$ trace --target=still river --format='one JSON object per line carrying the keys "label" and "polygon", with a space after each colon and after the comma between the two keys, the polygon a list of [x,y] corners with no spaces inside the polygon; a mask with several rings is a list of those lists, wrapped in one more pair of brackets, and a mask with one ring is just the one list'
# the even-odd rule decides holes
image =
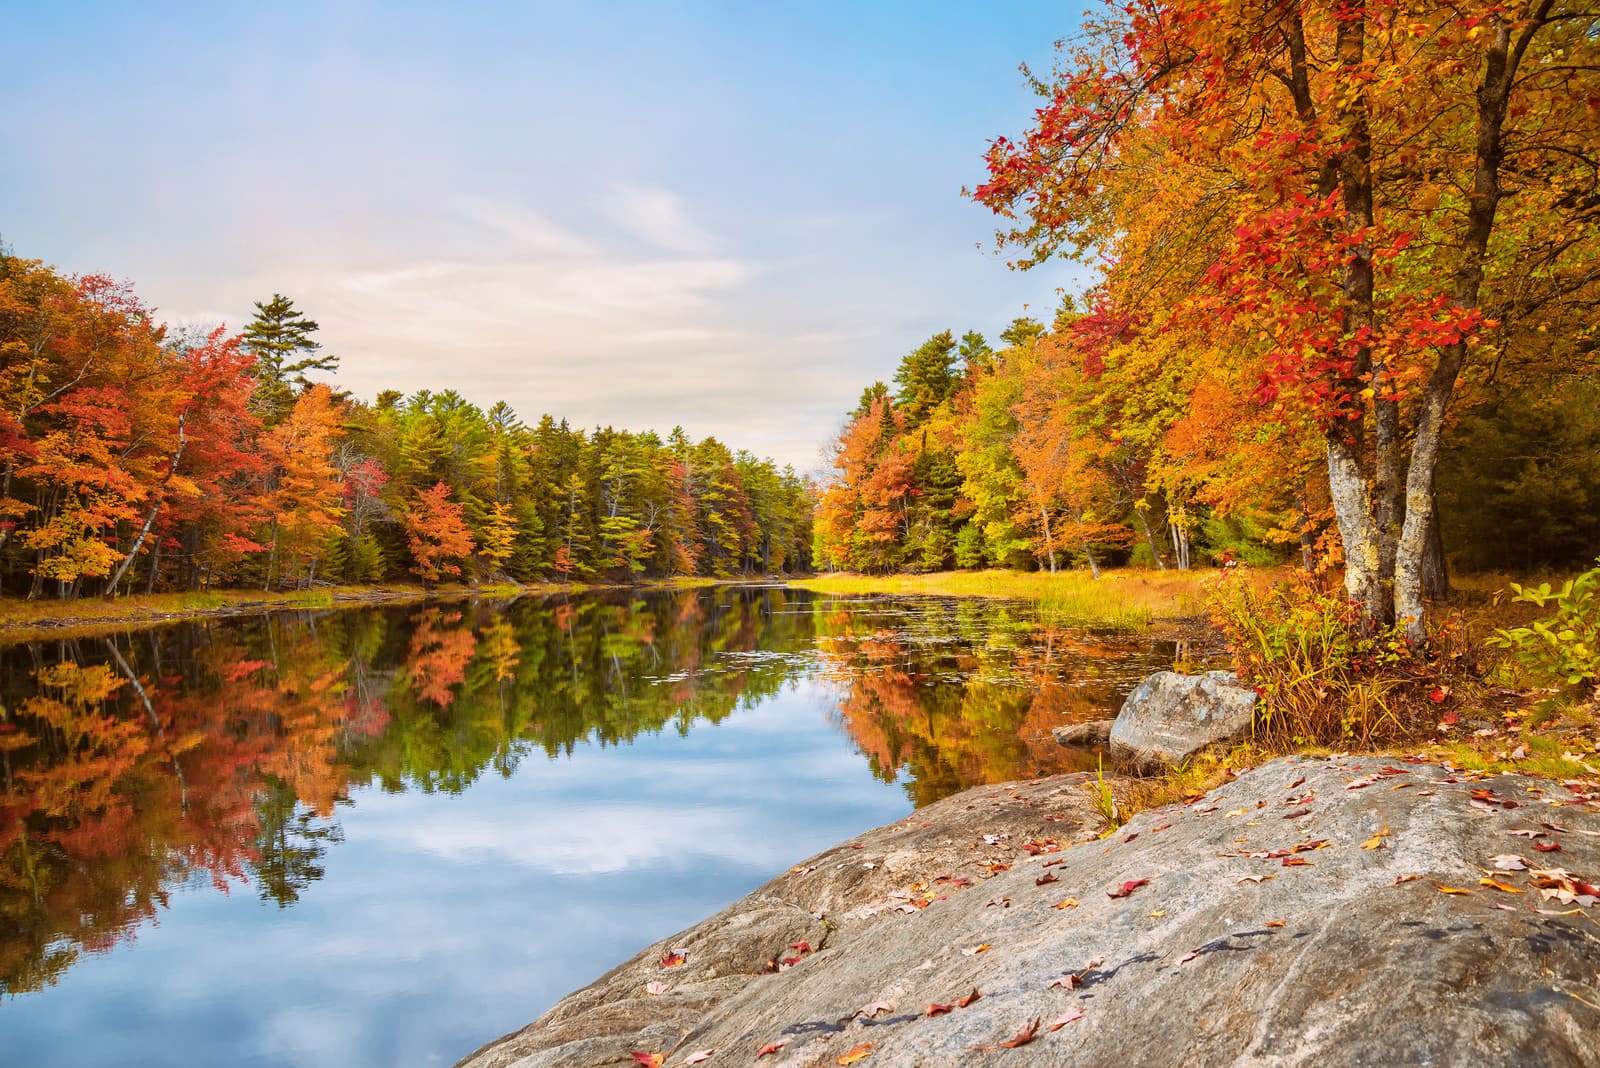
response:
{"label": "still river", "polygon": [[1073,769],[1085,759],[1053,744],[1050,726],[1109,714],[1141,675],[1171,663],[1172,643],[1042,620],[1021,604],[977,600],[840,598],[775,587],[728,586],[689,591],[286,613],[0,647],[0,1065],[446,1066],[488,1040],[531,1021],[561,997],[652,942],[709,915],[815,851],[967,786]]}

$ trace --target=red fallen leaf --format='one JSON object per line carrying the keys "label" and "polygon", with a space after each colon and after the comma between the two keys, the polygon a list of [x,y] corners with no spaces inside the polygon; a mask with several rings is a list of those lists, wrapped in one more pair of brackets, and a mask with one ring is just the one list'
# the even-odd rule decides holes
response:
{"label": "red fallen leaf", "polygon": [[756,1056],[758,1059],[778,1052],[787,1044],[786,1041],[779,1041],[762,1047],[757,1051]]}
{"label": "red fallen leaf", "polygon": [[1416,874],[1403,874],[1396,877],[1394,881],[1393,885],[1398,885],[1416,880],[1420,877]]}
{"label": "red fallen leaf", "polygon": [[1139,879],[1123,882],[1118,889],[1107,891],[1108,896],[1114,899],[1127,897],[1137,889],[1149,883],[1149,879]]}
{"label": "red fallen leaf", "polygon": [[792,966],[800,962],[801,958],[800,956],[782,958],[782,963],[785,965]]}
{"label": "red fallen leaf", "polygon": [[1018,1048],[1034,1041],[1040,1028],[1041,1021],[1040,1017],[1036,1017],[1013,1038],[992,1045],[976,1046],[971,1048],[978,1050],[995,1050],[1004,1048],[1011,1049]]}
{"label": "red fallen leaf", "polygon": [[1304,784],[1306,780],[1306,776],[1300,776],[1285,789],[1292,790]]}
{"label": "red fallen leaf", "polygon": [[862,1043],[836,1058],[836,1063],[840,1065],[852,1065],[871,1056],[874,1043]]}
{"label": "red fallen leaf", "polygon": [[1263,925],[1268,928],[1282,928],[1286,926],[1286,921],[1277,920],[1275,921],[1265,921]]}
{"label": "red fallen leaf", "polygon": [[1151,833],[1156,833],[1172,828],[1172,823],[1165,823],[1152,829]]}
{"label": "red fallen leaf", "polygon": [[1056,882],[1058,881],[1058,877],[1053,873],[1047,873],[1035,880],[1036,886],[1040,886]]}
{"label": "red fallen leaf", "polygon": [[1377,774],[1384,777],[1388,777],[1409,774],[1409,770],[1397,768],[1392,766],[1385,766],[1379,770]]}
{"label": "red fallen leaf", "polygon": [[1557,842],[1553,841],[1546,843],[1536,841],[1532,843],[1534,850],[1542,852],[1558,852],[1562,851],[1561,845]]}
{"label": "red fallen leaf", "polygon": [[1083,1018],[1084,1012],[1080,1009],[1074,1008],[1069,1010],[1053,1021],[1048,1027],[1048,1031],[1052,1033],[1077,1020]]}
{"label": "red fallen leaf", "polygon": [[1448,689],[1437,687],[1428,693],[1429,699],[1435,703],[1441,703],[1448,698]]}
{"label": "red fallen leaf", "polygon": [[1311,810],[1308,806],[1285,814],[1282,818],[1286,820],[1299,818],[1309,814]]}
{"label": "red fallen leaf", "polygon": [[790,948],[795,949],[798,953],[804,954],[812,952],[812,948],[807,941],[803,940],[790,944]]}
{"label": "red fallen leaf", "polygon": [[957,1000],[956,1005],[962,1008],[968,1007],[982,996],[977,988],[973,988],[969,994]]}
{"label": "red fallen leaf", "polygon": [[1285,858],[1281,862],[1282,866],[1312,866],[1313,862],[1307,860],[1302,857],[1294,856]]}
{"label": "red fallen leaf", "polygon": [[1127,843],[1130,842],[1138,837],[1138,832],[1134,832],[1129,834],[1122,839],[1123,843]]}
{"label": "red fallen leaf", "polygon": [[662,1068],[665,1059],[664,1054],[657,1052],[650,1053],[640,1052],[630,1052],[630,1056],[639,1064],[651,1068]]}
{"label": "red fallen leaf", "polygon": [[1182,957],[1178,959],[1177,964],[1181,965],[1189,962],[1197,958],[1200,954],[1200,949],[1195,949],[1190,951]]}
{"label": "red fallen leaf", "polygon": [[954,1003],[949,1004],[929,1004],[926,1009],[925,1015],[931,1017],[950,1012],[954,1007]]}
{"label": "red fallen leaf", "polygon": [[992,873],[997,873],[1011,870],[1011,865],[1003,863],[991,863],[986,866],[987,870]]}
{"label": "red fallen leaf", "polygon": [[665,955],[660,960],[661,966],[665,968],[673,968],[683,965],[686,961],[686,955],[677,951],[672,951]]}

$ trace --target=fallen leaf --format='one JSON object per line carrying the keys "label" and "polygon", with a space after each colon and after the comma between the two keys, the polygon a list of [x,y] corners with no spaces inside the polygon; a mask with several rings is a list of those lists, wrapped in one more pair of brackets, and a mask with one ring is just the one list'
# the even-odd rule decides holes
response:
{"label": "fallen leaf", "polygon": [[1058,877],[1053,873],[1047,873],[1036,879],[1035,884],[1039,886],[1050,884],[1058,881]]}
{"label": "fallen leaf", "polygon": [[1267,875],[1250,875],[1242,877],[1237,881],[1241,883],[1248,882],[1259,884],[1264,881],[1276,878],[1276,875],[1271,874]]}
{"label": "fallen leaf", "polygon": [[973,947],[967,948],[961,950],[962,955],[969,956],[973,956],[985,952],[990,948],[990,944],[983,943]]}
{"label": "fallen leaf", "polygon": [[1366,850],[1374,850],[1384,847],[1384,841],[1390,834],[1388,826],[1383,826],[1370,838],[1363,843],[1362,848]]}
{"label": "fallen leaf", "polygon": [[1416,874],[1405,874],[1396,877],[1394,881],[1393,885],[1398,885],[1416,880],[1420,877]]}
{"label": "fallen leaf", "polygon": [[1516,912],[1519,910],[1514,906],[1502,903],[1494,903],[1492,906],[1493,908],[1506,911]]}
{"label": "fallen leaf", "polygon": [[929,1004],[925,1011],[925,1016],[932,1017],[950,1012],[954,1007],[954,1003],[948,1003],[944,1004]]}
{"label": "fallen leaf", "polygon": [[1525,891],[1520,888],[1501,882],[1492,878],[1485,877],[1479,879],[1479,885],[1491,887],[1498,890],[1509,893],[1524,893]]}
{"label": "fallen leaf", "polygon": [[1503,871],[1514,871],[1527,870],[1527,865],[1524,859],[1518,855],[1504,854],[1488,858],[1490,862],[1495,869]]}
{"label": "fallen leaf", "polygon": [[664,1054],[657,1052],[650,1053],[640,1052],[630,1052],[630,1056],[639,1064],[651,1068],[661,1068],[665,1059]]}
{"label": "fallen leaf", "polygon": [[699,1064],[711,1059],[715,1051],[714,1049],[705,1049],[689,1054],[681,1063],[683,1067]]}
{"label": "fallen leaf", "polygon": [[812,952],[812,948],[808,941],[801,941],[789,944],[791,948],[802,954],[806,954]]}
{"label": "fallen leaf", "polygon": [[981,993],[974,987],[967,995],[957,1000],[956,1007],[965,1008],[981,998]]}
{"label": "fallen leaf", "polygon": [[786,1040],[772,1043],[762,1047],[757,1051],[756,1056],[758,1059],[778,1052],[787,1044]]}
{"label": "fallen leaf", "polygon": [[1079,907],[1079,902],[1074,898],[1068,898],[1054,904],[1051,908],[1059,909],[1074,908]]}
{"label": "fallen leaf", "polygon": [[1078,977],[1074,974],[1068,974],[1051,980],[1047,985],[1046,990],[1058,987],[1071,991],[1078,985]]}
{"label": "fallen leaf", "polygon": [[1018,1048],[1034,1041],[1040,1028],[1041,1018],[1035,1017],[1022,1031],[1012,1038],[993,1045],[972,1047],[979,1050],[994,1050],[1004,1048]]}
{"label": "fallen leaf", "polygon": [[1163,909],[1150,911],[1150,918],[1162,918],[1167,914],[1167,910]]}
{"label": "fallen leaf", "polygon": [[1064,1013],[1053,1021],[1048,1028],[1048,1031],[1053,1033],[1070,1023],[1082,1018],[1085,1014],[1080,1008],[1073,1008]]}
{"label": "fallen leaf", "polygon": [[1301,857],[1286,857],[1281,861],[1282,866],[1312,866],[1314,862],[1309,861]]}
{"label": "fallen leaf", "polygon": [[1233,818],[1248,814],[1251,810],[1248,808],[1239,808],[1225,814],[1225,818]]}
{"label": "fallen leaf", "polygon": [[1012,900],[1008,897],[997,897],[991,899],[986,903],[985,907],[995,906],[1010,907]]}
{"label": "fallen leaf", "polygon": [[1201,949],[1193,949],[1175,962],[1179,965],[1187,963],[1197,958],[1200,955]]}
{"label": "fallen leaf", "polygon": [[652,995],[661,995],[666,993],[670,988],[668,984],[660,981],[652,981],[646,985],[646,992]]}
{"label": "fallen leaf", "polygon": [[1541,852],[1561,852],[1563,847],[1557,842],[1553,841],[1546,843],[1536,841],[1532,843],[1534,850]]}
{"label": "fallen leaf", "polygon": [[836,1058],[836,1063],[840,1065],[851,1065],[870,1057],[874,1043],[862,1043]]}
{"label": "fallen leaf", "polygon": [[1531,839],[1536,839],[1542,837],[1548,837],[1548,833],[1542,830],[1523,829],[1520,828],[1516,829],[1509,829],[1506,833],[1512,836],[1525,837]]}
{"label": "fallen leaf", "polygon": [[1468,889],[1448,886],[1441,884],[1435,884],[1437,890],[1448,895],[1470,895],[1472,892]]}
{"label": "fallen leaf", "polygon": [[856,1015],[869,1019],[873,1018],[880,1012],[893,1012],[894,1006],[885,1001],[876,1001],[858,1010]]}
{"label": "fallen leaf", "polygon": [[1308,815],[1312,810],[1308,807],[1304,807],[1288,813],[1284,814],[1282,818],[1286,820],[1295,819]]}
{"label": "fallen leaf", "polygon": [[1109,897],[1114,898],[1124,898],[1128,896],[1140,887],[1149,884],[1149,879],[1140,879],[1123,882],[1116,890],[1107,891]]}
{"label": "fallen leaf", "polygon": [[1265,921],[1264,926],[1268,928],[1282,928],[1286,926],[1286,921],[1278,920],[1272,921]]}
{"label": "fallen leaf", "polygon": [[679,967],[685,963],[687,958],[686,954],[676,951],[672,951],[660,958],[660,963],[662,967],[667,968]]}

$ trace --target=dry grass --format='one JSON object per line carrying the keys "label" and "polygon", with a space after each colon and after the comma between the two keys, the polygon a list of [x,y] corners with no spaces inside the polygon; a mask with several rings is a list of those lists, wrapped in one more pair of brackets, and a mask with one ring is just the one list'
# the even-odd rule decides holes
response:
{"label": "dry grass", "polygon": [[1041,611],[1060,618],[1132,628],[1145,628],[1156,620],[1186,618],[1202,614],[1217,572],[1208,570],[1180,572],[1125,569],[1105,572],[1099,581],[1086,572],[1022,572],[1002,570],[941,572],[928,574],[877,576],[840,574],[793,581],[789,584],[825,594],[890,594],[1000,598],[1035,602]]}

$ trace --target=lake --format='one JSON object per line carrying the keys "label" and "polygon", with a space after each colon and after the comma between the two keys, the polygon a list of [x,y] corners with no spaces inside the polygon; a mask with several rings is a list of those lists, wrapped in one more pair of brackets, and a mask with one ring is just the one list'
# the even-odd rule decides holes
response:
{"label": "lake", "polygon": [[724,586],[696,590],[279,613],[0,648],[0,1062],[37,1066],[166,1065],[333,1066],[446,1065],[541,1012],[651,942],[702,919],[814,852],[968,786],[1086,767],[1095,758],[1056,746],[1049,727],[1110,714],[1140,676],[1172,663],[1174,643],[1040,619],[1027,605],[998,601],[826,596],[780,587]]}

